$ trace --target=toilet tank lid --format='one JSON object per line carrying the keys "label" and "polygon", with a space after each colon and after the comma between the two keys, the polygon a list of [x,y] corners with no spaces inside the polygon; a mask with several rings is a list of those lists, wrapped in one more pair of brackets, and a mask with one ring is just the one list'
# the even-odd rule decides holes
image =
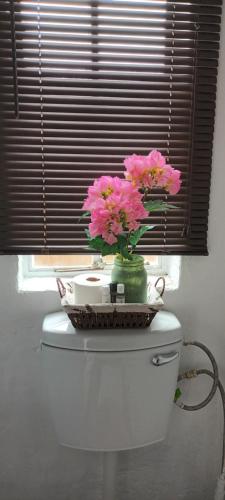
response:
{"label": "toilet tank lid", "polygon": [[166,311],[159,311],[148,328],[140,329],[116,329],[94,330],[75,330],[65,312],[58,312],[47,315],[44,320],[42,330],[42,344],[53,347],[75,350],[88,351],[129,351],[153,348],[173,344],[182,341],[181,323],[173,313]]}

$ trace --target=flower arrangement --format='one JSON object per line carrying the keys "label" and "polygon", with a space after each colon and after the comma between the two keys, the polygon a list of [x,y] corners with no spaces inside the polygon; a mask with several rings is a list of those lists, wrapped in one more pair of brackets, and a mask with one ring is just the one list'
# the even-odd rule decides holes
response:
{"label": "flower arrangement", "polygon": [[181,186],[180,171],[175,169],[170,165],[166,163],[166,159],[158,150],[153,150],[146,156],[133,154],[124,160],[125,170],[125,180],[118,177],[103,176],[94,181],[93,185],[88,188],[88,197],[84,200],[83,208],[86,212],[83,216],[90,215],[91,219],[88,230],[86,230],[89,247],[99,252],[103,255],[119,254],[123,258],[131,260],[133,252],[139,240],[145,232],[150,230],[155,226],[141,225],[141,221],[149,216],[152,212],[166,210],[177,207],[160,200],[157,201],[149,199],[150,192],[154,188],[164,189],[168,194],[175,195],[179,191]]}

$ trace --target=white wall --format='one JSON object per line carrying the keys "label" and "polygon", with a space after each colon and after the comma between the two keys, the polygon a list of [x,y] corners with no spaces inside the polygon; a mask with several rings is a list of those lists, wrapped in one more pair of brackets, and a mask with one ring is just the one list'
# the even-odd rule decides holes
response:
{"label": "white wall", "polygon": [[[42,319],[46,313],[59,309],[59,300],[55,292],[18,294],[16,290],[17,258],[11,257],[0,257],[1,292],[0,315],[0,500],[101,500],[102,456],[58,447],[44,403],[41,389],[40,358],[38,351]],[[164,443],[132,452],[123,452],[119,455],[117,500],[177,500],[212,500],[221,454],[222,425],[220,400],[216,398],[205,410],[192,414],[174,408],[168,438]],[[225,19],[224,15],[218,91],[218,96],[209,225],[209,257],[187,257],[183,259],[181,282],[179,291],[168,294],[166,298],[167,307],[177,314],[183,325],[185,336],[205,342],[214,353],[218,361],[221,378],[225,383],[225,267],[224,262],[225,250],[224,197],[225,175],[225,139],[224,128],[225,106],[224,84],[225,78]],[[205,395],[210,383],[200,378],[190,383],[185,394],[194,402]],[[205,362],[204,357],[186,349],[183,364],[188,366],[196,364],[201,365]]]}

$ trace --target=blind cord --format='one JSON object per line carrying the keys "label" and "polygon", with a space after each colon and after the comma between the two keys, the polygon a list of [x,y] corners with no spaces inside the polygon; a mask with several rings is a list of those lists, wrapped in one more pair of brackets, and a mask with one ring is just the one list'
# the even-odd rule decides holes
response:
{"label": "blind cord", "polygon": [[47,228],[46,205],[46,190],[45,167],[45,162],[44,139],[44,121],[43,98],[43,91],[42,68],[42,37],[40,24],[41,20],[40,15],[40,3],[38,0],[37,7],[37,18],[38,40],[38,60],[39,68],[38,66],[39,78],[40,104],[40,114],[41,122],[40,126],[41,142],[41,149],[42,179],[42,204],[43,226],[43,246],[42,253],[47,253]]}
{"label": "blind cord", "polygon": [[10,18],[11,36],[12,58],[13,83],[14,95],[14,103],[15,117],[18,118],[19,116],[19,104],[18,89],[18,85],[17,64],[17,57],[16,53],[17,49],[16,44],[16,40],[15,19],[15,11],[14,0],[10,0]]}
{"label": "blind cord", "polygon": [[195,29],[194,48],[193,73],[193,90],[192,95],[193,95],[191,111],[191,126],[190,149],[190,168],[188,182],[188,202],[187,206],[188,210],[186,223],[184,229],[183,235],[190,239],[191,235],[190,233],[191,227],[191,220],[192,212],[191,214],[192,200],[192,189],[193,181],[192,183],[193,173],[193,166],[194,156],[195,152],[194,149],[196,118],[196,106],[197,90],[198,82],[197,78],[198,74],[198,55],[199,35],[200,25],[197,21],[198,21],[199,16],[197,16],[197,20],[194,24]]}
{"label": "blind cord", "polygon": [[[172,112],[173,100],[172,102],[173,96],[173,81],[174,63],[174,59],[175,37],[175,32],[176,24],[175,26],[176,16],[176,7],[175,3],[173,3],[172,26],[172,41],[170,61],[170,73],[169,78],[170,76],[169,91],[169,98],[168,117],[168,121],[167,144],[167,160],[170,164],[170,144],[172,128]],[[163,236],[164,252],[166,251],[167,239],[167,210],[165,210],[164,215],[164,227]],[[166,193],[164,197],[166,204],[168,200],[168,196]]]}

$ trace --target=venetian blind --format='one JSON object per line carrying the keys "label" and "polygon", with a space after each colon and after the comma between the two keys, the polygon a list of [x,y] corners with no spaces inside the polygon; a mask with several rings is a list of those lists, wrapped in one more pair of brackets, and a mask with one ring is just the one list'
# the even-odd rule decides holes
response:
{"label": "venetian blind", "polygon": [[221,0],[197,0],[106,0],[102,1],[46,0],[35,1],[23,0],[0,0],[0,7],[3,126],[3,140],[1,170],[0,252],[13,254],[54,253],[84,253],[86,245],[84,229],[89,219],[80,220],[82,203],[89,185],[100,175],[123,175],[123,158],[133,153],[146,154],[153,148],[159,149],[173,166],[182,171],[182,189],[175,198],[155,191],[152,195],[155,199],[163,198],[176,204],[177,210],[154,213],[149,220],[156,226],[142,238],[138,251],[143,254],[207,254],[207,226],[212,148],[221,12]]}

